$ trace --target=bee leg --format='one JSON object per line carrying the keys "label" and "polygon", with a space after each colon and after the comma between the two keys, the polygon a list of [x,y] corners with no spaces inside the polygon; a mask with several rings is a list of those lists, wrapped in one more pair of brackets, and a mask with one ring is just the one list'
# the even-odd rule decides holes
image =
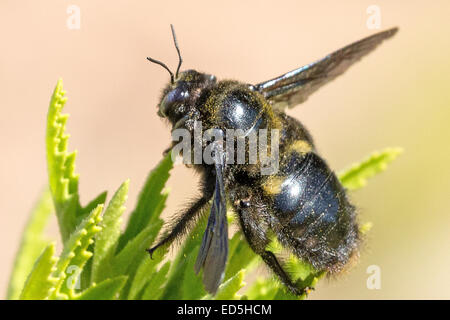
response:
{"label": "bee leg", "polygon": [[168,153],[171,152],[173,146],[171,145],[170,147],[166,148],[163,152],[163,156],[167,156]]}
{"label": "bee leg", "polygon": [[298,296],[302,295],[306,292],[306,288],[304,289],[298,288],[292,281],[288,274],[284,270],[273,252],[265,250],[264,252],[260,253],[260,255],[264,261],[273,271],[280,279],[287,288],[293,293]]}
{"label": "bee leg", "polygon": [[187,209],[179,215],[179,217],[174,219],[174,223],[169,228],[170,231],[166,232],[164,236],[158,241],[158,243],[151,248],[146,250],[148,251],[151,258],[155,250],[163,246],[169,246],[175,239],[184,234],[194,226],[195,219],[203,210],[206,205],[210,200],[214,194],[215,186],[214,182],[216,176],[209,174],[205,176],[202,186],[202,196],[193,202],[188,209]]}
{"label": "bee leg", "polygon": [[304,289],[298,288],[283,268],[273,252],[266,250],[266,248],[270,241],[267,234],[269,227],[265,222],[265,220],[270,218],[264,218],[267,213],[263,211],[258,210],[250,204],[242,203],[239,201],[240,207],[238,210],[241,226],[244,234],[250,246],[255,253],[261,256],[263,260],[279,278],[284,285],[294,294],[300,296],[305,292],[306,288]]}
{"label": "bee leg", "polygon": [[169,154],[172,150],[172,149],[178,142],[173,141],[170,145],[170,146],[166,148],[163,152],[163,156],[167,156],[167,154]]}
{"label": "bee leg", "polygon": [[202,212],[202,210],[212,197],[212,193],[211,196],[201,196],[198,200],[194,201],[192,205],[185,211],[181,214],[179,218],[166,234],[162,237],[156,245],[147,250],[152,258],[152,256],[154,251],[160,247],[168,246],[177,238],[182,235],[189,230],[193,226],[193,222],[198,214]]}

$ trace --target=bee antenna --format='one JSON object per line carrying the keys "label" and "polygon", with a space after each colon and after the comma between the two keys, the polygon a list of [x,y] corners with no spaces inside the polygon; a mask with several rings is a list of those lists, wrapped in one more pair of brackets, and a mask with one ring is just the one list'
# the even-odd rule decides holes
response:
{"label": "bee antenna", "polygon": [[162,62],[158,60],[156,60],[150,57],[147,57],[147,61],[148,60],[151,62],[159,65],[166,69],[169,73],[170,75],[172,85],[174,82],[174,75],[168,67]]}
{"label": "bee antenna", "polygon": [[171,29],[173,37],[175,47],[177,51],[179,59],[179,62],[176,71],[175,77],[177,78],[178,76],[179,71],[182,63],[183,62],[180,51],[176,37],[175,31],[173,26],[171,23]]}

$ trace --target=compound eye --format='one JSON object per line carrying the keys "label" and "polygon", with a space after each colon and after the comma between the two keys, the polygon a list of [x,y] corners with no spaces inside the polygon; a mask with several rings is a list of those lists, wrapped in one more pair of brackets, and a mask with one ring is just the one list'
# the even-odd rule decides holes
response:
{"label": "compound eye", "polygon": [[161,116],[167,116],[168,113],[170,113],[171,109],[177,106],[186,102],[186,101],[189,97],[189,92],[185,86],[181,85],[168,92],[161,102],[159,112]]}

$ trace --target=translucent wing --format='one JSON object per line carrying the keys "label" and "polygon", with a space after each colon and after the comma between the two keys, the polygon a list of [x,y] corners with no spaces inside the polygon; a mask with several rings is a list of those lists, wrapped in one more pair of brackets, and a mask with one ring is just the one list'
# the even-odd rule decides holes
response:
{"label": "translucent wing", "polygon": [[228,254],[228,231],[226,211],[226,202],[223,177],[223,165],[216,163],[215,167],[216,171],[216,181],[215,190],[207,226],[203,238],[195,266],[195,271],[197,275],[203,266],[203,282],[206,290],[211,293],[215,294],[223,278]]}
{"label": "translucent wing", "polygon": [[378,33],[351,44],[326,56],[322,59],[287,73],[271,80],[257,84],[253,87],[262,93],[272,104],[275,108],[282,109],[286,107],[292,107],[303,102],[314,92],[322,86],[331,81],[343,73],[353,64],[361,58],[376,48],[382,41],[391,37],[398,31],[398,28],[393,28],[388,30]]}

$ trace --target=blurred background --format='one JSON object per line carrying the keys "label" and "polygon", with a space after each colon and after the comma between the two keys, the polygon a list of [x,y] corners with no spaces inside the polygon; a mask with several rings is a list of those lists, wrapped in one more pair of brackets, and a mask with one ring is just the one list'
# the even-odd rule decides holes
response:
{"label": "blurred background", "polygon": [[[383,29],[399,26],[400,32],[337,80],[323,88],[302,105],[288,112],[300,120],[311,130],[321,154],[334,170],[340,170],[374,151],[388,147],[402,147],[405,151],[385,172],[371,180],[367,187],[350,195],[359,209],[361,222],[371,221],[374,226],[363,249],[359,264],[348,273],[334,280],[321,282],[311,299],[359,299],[450,298],[450,193],[450,125],[450,38],[449,1],[275,1],[191,1],[187,2],[163,1],[22,1],[2,0],[0,4],[0,198],[0,298],[4,297],[13,261],[28,214],[46,183],[45,125],[48,103],[57,78],[63,78],[68,100],[65,110],[69,115],[70,150],[78,149],[77,171],[80,175],[81,200],[84,204],[105,189],[111,195],[124,179],[131,178],[128,208],[133,208],[137,194],[147,174],[157,163],[170,141],[170,130],[155,114],[161,88],[169,81],[167,71],[146,61],[147,56],[160,59],[175,69],[177,59],[168,24],[174,23],[184,60],[183,69],[192,68],[214,74],[220,79],[231,78],[250,83],[257,83],[316,60],[345,45]],[[176,166],[168,183],[171,191],[165,216],[171,215],[195,194],[197,177],[187,168]],[[372,265],[378,266],[381,273],[381,289],[367,289],[368,269]],[[54,221],[48,232],[57,238],[57,227]],[[75,23],[78,10],[81,24]]]}

